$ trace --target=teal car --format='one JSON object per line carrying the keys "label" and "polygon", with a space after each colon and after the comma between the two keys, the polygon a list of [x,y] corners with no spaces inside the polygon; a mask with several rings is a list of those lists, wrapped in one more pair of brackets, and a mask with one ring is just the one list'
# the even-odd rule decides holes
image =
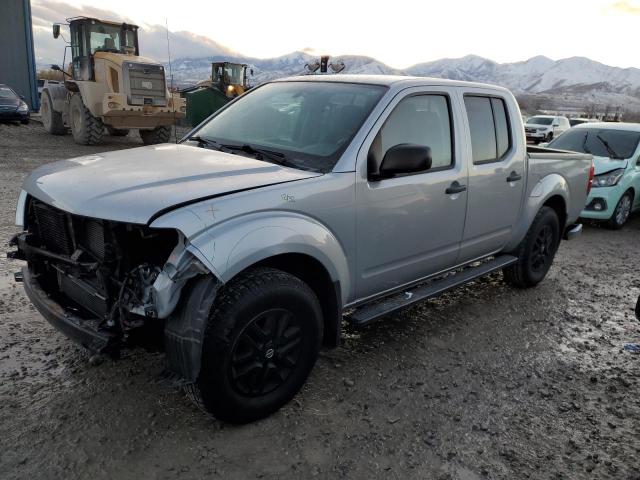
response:
{"label": "teal car", "polygon": [[612,229],[621,229],[633,211],[640,209],[640,124],[630,123],[587,123],[575,126],[548,144],[549,148],[568,150],[592,154],[594,158],[595,176],[585,207],[581,214],[581,218],[603,221]]}

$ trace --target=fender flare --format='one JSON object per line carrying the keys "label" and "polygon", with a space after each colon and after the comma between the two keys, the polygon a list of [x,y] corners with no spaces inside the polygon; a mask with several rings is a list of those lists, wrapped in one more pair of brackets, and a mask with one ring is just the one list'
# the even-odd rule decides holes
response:
{"label": "fender flare", "polygon": [[[525,199],[520,217],[519,223],[514,230],[510,242],[505,246],[504,251],[513,251],[520,243],[525,236],[534,218],[543,205],[551,198],[555,196],[559,196],[563,199],[565,206],[565,213],[568,218],[569,213],[568,210],[570,195],[570,190],[567,181],[560,174],[552,173],[540,179]],[[566,225],[561,225],[561,233]]]}
{"label": "fender flare", "polygon": [[[204,264],[222,283],[226,283],[237,274],[254,264],[274,256],[290,253],[304,254],[313,258],[323,265],[332,281],[339,284],[342,299],[349,298],[351,286],[350,272],[345,250],[333,232],[323,224],[312,217],[289,211],[264,211],[245,215],[231,219],[204,229],[189,238],[186,248]],[[177,228],[168,220],[158,219],[151,226]]]}

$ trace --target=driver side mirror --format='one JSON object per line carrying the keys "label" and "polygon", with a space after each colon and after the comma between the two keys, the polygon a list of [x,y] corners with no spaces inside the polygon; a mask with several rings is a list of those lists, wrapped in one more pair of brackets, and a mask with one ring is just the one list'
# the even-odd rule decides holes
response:
{"label": "driver side mirror", "polygon": [[432,155],[430,147],[426,146],[405,143],[396,145],[388,150],[385,155],[380,166],[378,175],[373,175],[373,180],[377,180],[395,177],[396,175],[423,172],[430,169],[432,165]]}
{"label": "driver side mirror", "polygon": [[55,65],[51,65],[51,70],[57,71],[61,71],[61,69],[58,65],[54,64]]}
{"label": "driver side mirror", "polygon": [[551,126],[555,127],[559,127],[559,124],[555,123]]}
{"label": "driver side mirror", "polygon": [[60,35],[60,25],[58,24],[53,24],[53,38],[57,39]]}

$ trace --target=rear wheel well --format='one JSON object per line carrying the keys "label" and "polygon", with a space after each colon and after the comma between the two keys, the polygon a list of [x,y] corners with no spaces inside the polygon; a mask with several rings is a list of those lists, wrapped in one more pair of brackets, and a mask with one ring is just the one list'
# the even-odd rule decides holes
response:
{"label": "rear wheel well", "polygon": [[560,235],[562,238],[562,234],[566,226],[567,216],[566,204],[564,198],[559,195],[554,195],[545,201],[544,206],[547,206],[553,209],[558,217],[560,228]]}
{"label": "rear wheel well", "polygon": [[338,282],[333,282],[327,270],[319,261],[312,257],[304,254],[291,253],[272,256],[257,263],[248,268],[261,267],[271,267],[286,272],[299,278],[311,288],[319,299],[323,314],[324,330],[323,345],[330,347],[336,347],[339,340],[342,316],[341,309],[340,288]]}

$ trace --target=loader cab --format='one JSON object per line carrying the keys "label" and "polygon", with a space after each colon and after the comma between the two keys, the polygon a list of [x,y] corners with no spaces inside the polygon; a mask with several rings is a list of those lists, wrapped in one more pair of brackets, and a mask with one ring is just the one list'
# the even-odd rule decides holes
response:
{"label": "loader cab", "polygon": [[[138,26],[128,24],[102,21],[92,18],[81,17],[69,20],[71,55],[71,63],[72,79],[80,81],[94,81],[94,55],[99,52],[127,55],[139,55],[138,34]],[[56,37],[56,25],[54,25],[54,37]],[[59,35],[59,25],[57,31]]]}
{"label": "loader cab", "polygon": [[228,62],[216,62],[212,64],[212,86],[218,89],[228,97],[233,98],[242,94],[248,89],[247,74],[247,65]]}

